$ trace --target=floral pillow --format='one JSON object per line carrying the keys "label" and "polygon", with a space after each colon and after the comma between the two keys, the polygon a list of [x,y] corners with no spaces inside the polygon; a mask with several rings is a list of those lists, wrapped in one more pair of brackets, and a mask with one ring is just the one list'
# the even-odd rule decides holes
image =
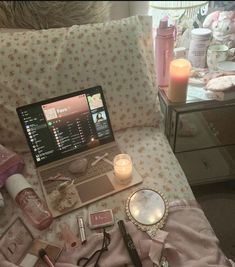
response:
{"label": "floral pillow", "polygon": [[151,28],[151,17],[145,16],[136,16],[104,23],[81,25],[75,25],[68,28],[61,28],[31,31],[0,33],[0,85],[1,90],[0,99],[1,118],[0,129],[1,143],[17,151],[22,151],[27,149],[24,136],[16,112],[16,107],[98,85],[103,87],[111,121],[114,131],[135,126],[156,126],[159,121],[159,106],[157,98],[157,89],[155,83],[155,73],[153,57],[153,50]]}

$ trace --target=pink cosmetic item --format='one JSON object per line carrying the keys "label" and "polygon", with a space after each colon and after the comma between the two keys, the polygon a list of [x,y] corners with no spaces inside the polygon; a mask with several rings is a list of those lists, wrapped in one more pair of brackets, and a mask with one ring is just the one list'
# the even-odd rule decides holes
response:
{"label": "pink cosmetic item", "polygon": [[61,230],[61,236],[63,239],[65,243],[66,252],[67,251],[68,251],[72,249],[73,248],[77,247],[79,244],[79,240],[75,234],[71,231],[67,223],[64,223],[60,226]]}
{"label": "pink cosmetic item", "polygon": [[2,195],[0,191],[0,208],[4,207],[4,200]]}
{"label": "pink cosmetic item", "polygon": [[16,174],[9,176],[5,183],[6,188],[11,197],[13,198],[22,210],[29,220],[33,226],[40,230],[47,228],[53,222],[53,218],[51,213],[46,206],[41,200],[32,187],[27,181],[21,174]]}
{"label": "pink cosmetic item", "polygon": [[99,228],[106,227],[110,226],[114,224],[114,218],[113,213],[111,209],[107,209],[107,210],[98,211],[94,212],[90,212],[89,215],[88,220],[89,218],[89,226],[91,229],[95,229]]}
{"label": "pink cosmetic item", "polygon": [[173,26],[168,26],[168,20],[169,19],[165,18],[160,20],[159,28],[157,29],[157,33],[155,43],[155,54],[156,70],[157,82],[158,86],[168,86],[169,82],[169,71],[170,63],[173,59],[174,51],[174,35],[175,27]]}
{"label": "pink cosmetic item", "polygon": [[30,231],[21,219],[17,218],[7,229],[3,234],[0,240],[0,252],[4,257],[8,261],[20,267],[44,267],[49,266],[40,258],[38,253],[40,249],[43,249],[50,260],[54,266],[60,255],[63,249],[62,247],[52,243],[42,240],[38,239],[34,239]]}
{"label": "pink cosmetic item", "polygon": [[20,156],[6,148],[2,145],[0,143],[0,188],[4,186],[6,179],[10,176],[17,173],[21,173],[24,167],[24,163],[23,159]]}

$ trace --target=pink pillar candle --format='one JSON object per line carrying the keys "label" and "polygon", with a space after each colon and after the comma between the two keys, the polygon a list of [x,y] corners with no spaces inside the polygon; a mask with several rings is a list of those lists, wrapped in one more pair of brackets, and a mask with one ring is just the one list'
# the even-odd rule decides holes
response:
{"label": "pink pillar candle", "polygon": [[177,60],[173,60],[170,64],[170,78],[169,87],[167,91],[167,96],[170,101],[175,102],[185,102],[187,97],[187,91],[189,75],[190,75],[191,65],[189,61],[185,59],[175,59]]}

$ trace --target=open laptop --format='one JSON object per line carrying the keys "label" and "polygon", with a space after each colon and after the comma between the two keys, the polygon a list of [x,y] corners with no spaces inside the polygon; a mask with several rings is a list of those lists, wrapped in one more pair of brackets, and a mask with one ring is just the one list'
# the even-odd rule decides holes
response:
{"label": "open laptop", "polygon": [[47,204],[53,215],[53,217],[57,217],[78,208],[142,182],[142,177],[138,174],[133,165],[133,172],[131,181],[127,184],[123,185],[118,183],[114,175],[112,163],[114,156],[122,152],[115,141],[103,92],[101,86],[94,87],[49,99],[17,108],[17,112],[31,151],[43,191]]}

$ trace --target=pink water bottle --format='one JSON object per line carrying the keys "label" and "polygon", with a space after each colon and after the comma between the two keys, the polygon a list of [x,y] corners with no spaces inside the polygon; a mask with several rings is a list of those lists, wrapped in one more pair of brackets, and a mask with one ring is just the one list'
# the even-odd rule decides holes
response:
{"label": "pink water bottle", "polygon": [[157,33],[155,41],[155,55],[157,82],[158,86],[168,86],[169,82],[169,71],[170,63],[173,59],[174,47],[174,35],[175,27],[173,26],[168,26],[168,18],[165,18],[160,20],[159,28],[157,29]]}

